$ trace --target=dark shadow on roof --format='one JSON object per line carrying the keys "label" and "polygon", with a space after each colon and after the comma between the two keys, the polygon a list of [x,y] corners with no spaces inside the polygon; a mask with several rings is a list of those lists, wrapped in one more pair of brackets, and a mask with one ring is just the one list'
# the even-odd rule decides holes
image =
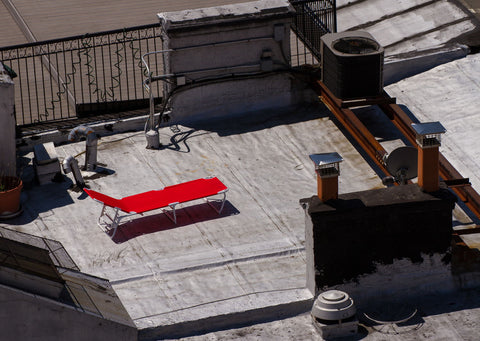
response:
{"label": "dark shadow on roof", "polygon": [[[177,224],[168,218],[166,214],[162,213],[134,219],[120,225],[117,230],[113,239],[115,243],[120,244],[142,235],[164,231],[177,228],[184,226],[216,219],[228,216],[235,215],[240,213],[227,199],[220,215],[206,203],[199,204],[176,209],[177,220]],[[213,201],[212,205],[218,204]],[[114,231],[109,232],[110,236]]]}
{"label": "dark shadow on roof", "polygon": [[174,134],[170,138],[170,144],[162,144],[161,149],[168,149],[184,153],[190,153],[190,148],[187,142],[190,138],[195,137],[202,135],[209,134],[208,132],[197,132],[195,135],[196,129],[191,129],[186,131],[182,131],[176,126],[171,126],[170,128]]}
{"label": "dark shadow on roof", "polygon": [[353,111],[360,121],[366,126],[373,136],[375,136],[380,143],[385,141],[398,140],[402,140],[406,145],[410,145],[409,141],[403,136],[397,128],[387,116],[382,111],[378,106],[369,106],[353,109]]}
{"label": "dark shadow on roof", "polygon": [[21,205],[24,212],[17,217],[6,221],[11,225],[25,225],[33,221],[40,215],[38,214],[47,212],[53,209],[73,204],[74,202],[71,197],[68,190],[73,185],[70,179],[57,183],[51,183],[43,185],[36,185],[29,188],[23,188],[21,196]]}
{"label": "dark shadow on roof", "polygon": [[226,136],[263,130],[277,126],[286,125],[308,121],[329,116],[329,110],[321,103],[313,103],[315,104],[299,106],[295,108],[272,110],[266,110],[253,112],[235,116],[216,118],[198,121],[181,123],[196,130],[215,131],[220,136]]}
{"label": "dark shadow on roof", "polygon": [[[357,315],[362,325],[370,329],[385,335],[395,334],[397,337],[402,334],[406,334],[415,330],[421,330],[425,325],[424,317],[427,317],[466,310],[476,309],[480,307],[480,290],[477,288],[473,288],[451,292],[434,294],[418,297],[413,296],[409,298],[396,298],[394,294],[390,299],[383,297],[377,301],[373,300],[364,306],[360,307],[357,311]],[[468,319],[464,321],[459,321],[457,330],[470,323]],[[410,315],[412,317],[405,322],[395,323],[395,320],[407,319]],[[366,316],[373,317],[376,322]],[[386,323],[391,320],[393,323]]]}
{"label": "dark shadow on roof", "polygon": [[408,107],[402,104],[399,104],[400,107],[407,115],[412,121],[414,123],[420,123],[420,122],[416,117],[409,109]]}

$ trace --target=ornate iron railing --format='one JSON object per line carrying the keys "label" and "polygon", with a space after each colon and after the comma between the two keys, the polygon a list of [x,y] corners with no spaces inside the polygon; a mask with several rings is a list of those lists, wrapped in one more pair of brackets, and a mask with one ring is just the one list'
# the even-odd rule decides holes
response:
{"label": "ornate iron railing", "polygon": [[[160,23],[142,26],[27,44],[0,48],[0,61],[15,71],[19,77],[15,81],[15,101],[17,126],[25,128],[38,126],[45,123],[69,122],[73,119],[116,113],[123,113],[141,108],[148,112],[148,94],[143,90],[142,82],[146,77],[141,59],[144,53],[162,49]],[[297,12],[291,27],[296,36],[292,36],[291,62],[293,66],[305,64],[316,64],[320,58],[320,38],[323,34],[336,31],[336,0],[311,1],[301,0],[291,0]],[[163,70],[162,58],[149,61],[155,74],[161,74]],[[155,98],[161,98],[163,84],[157,83]]]}
{"label": "ornate iron railing", "polygon": [[[312,1],[306,0],[290,0],[291,3],[295,9],[296,13],[292,25],[292,29],[295,33],[297,37],[303,44],[303,54],[302,51],[302,45],[298,42],[293,46],[297,48],[297,59],[302,61],[302,57],[307,62],[309,58],[309,53],[313,64],[321,59],[321,53],[320,49],[321,41],[321,36],[327,33],[336,32],[337,28],[336,13],[336,0],[330,0]],[[292,50],[292,57],[295,57],[295,50]]]}
{"label": "ornate iron railing", "polygon": [[[136,109],[141,107],[148,108],[148,94],[142,90],[142,82],[145,77],[141,57],[143,53],[160,48],[160,24],[149,25],[47,41],[8,47],[0,48],[0,60],[16,72],[19,78],[15,80],[16,114],[17,126],[25,126],[46,122],[52,122],[81,117]],[[153,63],[157,71],[163,69],[161,58]],[[159,95],[162,89],[157,89]]]}

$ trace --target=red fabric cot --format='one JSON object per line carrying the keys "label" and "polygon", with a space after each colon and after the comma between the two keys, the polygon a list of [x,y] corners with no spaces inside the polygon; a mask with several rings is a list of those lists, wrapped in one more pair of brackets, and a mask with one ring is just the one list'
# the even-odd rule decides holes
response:
{"label": "red fabric cot", "polygon": [[[101,215],[99,219],[99,223],[102,227],[106,225],[111,228],[117,228],[120,220],[123,217],[118,217],[118,211],[113,218],[105,213],[106,206],[132,214],[140,214],[152,210],[170,206],[173,210],[173,219],[169,216],[176,224],[175,205],[194,200],[208,197],[219,194],[224,194],[222,205],[218,212],[220,213],[223,208],[225,200],[225,194],[228,189],[217,177],[204,178],[166,187],[160,190],[154,190],[118,199],[106,195],[89,189],[84,189],[87,194],[92,198],[100,202],[104,205]],[[101,220],[106,215],[113,223],[106,223]]]}

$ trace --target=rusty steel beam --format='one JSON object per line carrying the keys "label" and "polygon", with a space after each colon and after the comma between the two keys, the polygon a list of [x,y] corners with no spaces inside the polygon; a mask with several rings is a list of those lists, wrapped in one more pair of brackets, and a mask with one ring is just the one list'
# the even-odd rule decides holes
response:
{"label": "rusty steel beam", "polygon": [[[384,158],[387,154],[386,150],[381,145],[350,109],[344,107],[341,100],[336,97],[321,81],[316,81],[313,85],[314,89],[320,97],[323,102],[358,143],[361,147],[370,157],[382,171],[387,175],[391,175],[388,171],[384,162]],[[389,103],[391,102],[388,98],[386,101]],[[386,100],[383,98],[382,102]]]}
{"label": "rusty steel beam", "polygon": [[[454,192],[466,205],[479,220],[480,218],[480,195],[475,190],[445,157],[440,152],[439,159],[439,171],[442,179],[452,182],[463,182],[463,186],[454,186],[450,187]],[[411,126],[413,122],[403,110],[396,104],[390,103],[380,103],[379,106],[383,111],[406,138],[414,145],[416,145],[415,133]],[[390,96],[384,92],[385,98]]]}
{"label": "rusty steel beam", "polygon": [[[385,150],[352,111],[347,107],[361,103],[365,104],[378,105],[383,112],[387,115],[392,122],[407,139],[412,145],[417,146],[415,134],[411,125],[413,122],[407,114],[395,103],[395,99],[391,97],[385,92],[377,98],[366,101],[343,101],[335,96],[321,81],[317,80],[313,83],[313,87],[323,102],[358,143],[360,146],[386,175],[391,175],[386,168],[384,159],[387,154]],[[449,186],[452,190],[466,205],[477,218],[480,219],[480,196],[473,188],[467,179],[462,176],[444,156],[440,152],[439,159],[439,169],[440,177],[448,183],[458,183],[462,185]]]}

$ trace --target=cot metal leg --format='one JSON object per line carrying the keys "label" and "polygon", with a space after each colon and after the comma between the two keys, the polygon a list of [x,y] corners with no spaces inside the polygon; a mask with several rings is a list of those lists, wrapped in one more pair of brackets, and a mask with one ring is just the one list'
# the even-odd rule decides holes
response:
{"label": "cot metal leg", "polygon": [[119,217],[119,209],[117,208],[114,209],[114,213],[113,217],[106,211],[108,206],[104,205],[103,205],[101,213],[99,218],[98,219],[98,224],[102,230],[106,233],[107,233],[113,229],[114,230],[112,235],[111,238],[113,238],[117,230],[121,217]]}
{"label": "cot metal leg", "polygon": [[214,206],[211,201],[207,198],[205,198],[205,200],[210,206],[211,207],[219,214],[221,214],[222,210],[223,210],[226,199],[226,192],[229,190],[227,189],[224,190],[217,193],[218,194],[223,194],[223,196],[221,206],[219,209]]}
{"label": "cot metal leg", "polygon": [[171,212],[173,212],[173,216],[168,210],[162,209],[163,211],[170,220],[176,224],[177,224],[176,209],[176,205],[180,203],[176,202],[168,205],[171,209]]}

